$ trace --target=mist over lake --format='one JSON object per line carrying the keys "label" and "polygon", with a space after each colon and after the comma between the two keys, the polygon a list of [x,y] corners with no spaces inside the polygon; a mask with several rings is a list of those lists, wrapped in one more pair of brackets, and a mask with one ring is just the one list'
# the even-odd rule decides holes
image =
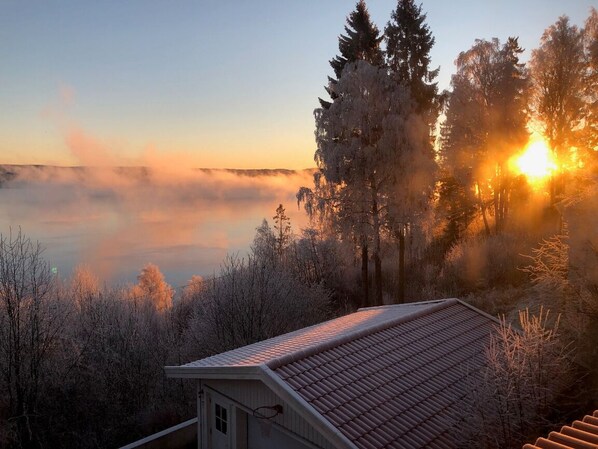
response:
{"label": "mist over lake", "polygon": [[272,170],[161,170],[157,168],[100,168],[0,165],[0,232],[5,235],[21,228],[22,232],[45,247],[45,257],[61,278],[68,278],[76,265],[85,264],[103,281],[110,285],[135,281],[140,269],[148,263],[157,264],[171,286],[182,286],[194,275],[209,275],[217,271],[227,253],[244,255],[249,248],[257,227],[265,217],[271,223],[277,206],[282,203],[286,208],[295,232],[307,225],[306,213],[298,210],[295,195],[299,187],[312,183],[312,171]]}

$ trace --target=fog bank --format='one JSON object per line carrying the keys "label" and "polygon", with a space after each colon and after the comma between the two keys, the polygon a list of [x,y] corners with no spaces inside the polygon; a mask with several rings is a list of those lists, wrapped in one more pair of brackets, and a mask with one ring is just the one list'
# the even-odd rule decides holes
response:
{"label": "fog bank", "polygon": [[[21,227],[24,233],[41,242],[47,248],[45,256],[64,278],[77,264],[86,263],[105,282],[114,283],[132,281],[144,264],[151,262],[157,264],[172,285],[183,285],[193,274],[208,275],[217,269],[227,252],[245,253],[252,239],[255,229],[264,217],[270,221],[278,204],[283,203],[296,231],[307,224],[307,217],[297,208],[295,195],[300,185],[310,185],[313,171],[270,170],[165,169],[155,165],[140,167],[72,167],[0,165],[0,232],[8,233],[10,228]],[[163,167],[177,165],[175,160]]]}

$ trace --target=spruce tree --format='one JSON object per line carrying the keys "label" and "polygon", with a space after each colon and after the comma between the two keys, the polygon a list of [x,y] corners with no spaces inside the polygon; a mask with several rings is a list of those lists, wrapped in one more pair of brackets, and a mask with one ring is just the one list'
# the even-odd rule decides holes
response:
{"label": "spruce tree", "polygon": [[[384,37],[386,44],[385,64],[397,83],[407,87],[416,105],[416,112],[422,117],[429,128],[430,141],[429,146],[429,154],[431,154],[434,127],[439,111],[439,98],[437,94],[437,85],[433,80],[437,77],[439,69],[430,70],[430,57],[429,53],[434,44],[434,39],[428,26],[425,22],[426,14],[422,14],[422,6],[416,6],[413,0],[398,0],[396,10],[391,13],[391,18],[384,31]],[[410,222],[398,221],[392,225],[393,233],[399,242],[399,289],[396,300],[400,303],[404,302],[405,270],[405,242],[407,234],[411,228]]]}
{"label": "spruce tree", "polygon": [[[375,66],[379,66],[383,65],[384,61],[383,53],[380,47],[383,37],[376,26],[372,22],[364,0],[360,0],[356,5],[356,9],[347,16],[347,24],[344,28],[347,35],[339,35],[339,47],[340,55],[330,60],[330,64],[334,71],[336,78],[328,77],[329,82],[326,90],[333,101],[336,97],[334,87],[341,75],[343,69],[347,63],[359,60],[364,60]],[[328,108],[331,103],[320,98],[318,98],[323,108]]]}
{"label": "spruce tree", "polygon": [[399,82],[409,87],[412,95],[418,106],[418,112],[423,113],[433,112],[431,122],[436,120],[437,102],[437,83],[432,82],[437,76],[440,69],[430,70],[430,51],[435,41],[429,28],[425,22],[427,15],[422,13],[422,5],[416,6],[413,0],[398,0],[397,9],[393,11],[385,29],[384,36],[386,43],[386,63],[391,72],[395,74]]}

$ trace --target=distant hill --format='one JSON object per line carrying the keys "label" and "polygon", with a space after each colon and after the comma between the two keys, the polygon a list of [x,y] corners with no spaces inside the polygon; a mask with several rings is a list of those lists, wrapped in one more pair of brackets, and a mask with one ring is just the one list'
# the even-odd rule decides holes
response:
{"label": "distant hill", "polygon": [[[2,164],[0,167],[0,187],[9,182],[19,180],[29,180],[50,181],[54,179],[61,178],[66,175],[71,179],[81,179],[82,181],[91,173],[99,169],[95,167],[75,166],[31,165],[24,165]],[[214,175],[226,173],[244,177],[262,177],[289,176],[314,173],[315,169],[292,170],[288,169],[219,169],[197,168],[196,171],[210,175]],[[101,170],[107,170],[112,172],[117,175],[135,179],[141,182],[150,180],[151,176],[156,170],[149,167],[112,167],[114,168],[101,167]]]}
{"label": "distant hill", "polygon": [[16,171],[17,170],[13,169],[13,166],[7,165],[0,165],[0,187],[6,182],[7,182],[11,180],[16,176]]}
{"label": "distant hill", "polygon": [[205,173],[219,173],[226,172],[242,176],[256,177],[257,176],[275,176],[284,175],[289,176],[300,173],[308,172],[312,172],[316,169],[290,170],[292,169],[222,169],[211,169],[201,168],[197,169]]}

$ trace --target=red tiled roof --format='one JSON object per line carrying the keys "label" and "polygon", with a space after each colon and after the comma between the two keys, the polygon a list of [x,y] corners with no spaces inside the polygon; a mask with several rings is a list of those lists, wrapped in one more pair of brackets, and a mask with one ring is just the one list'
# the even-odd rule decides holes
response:
{"label": "red tiled roof", "polygon": [[581,421],[577,420],[573,422],[571,426],[563,426],[559,432],[554,431],[549,434],[548,438],[538,438],[534,444],[525,444],[522,449],[598,449],[598,409],[591,415],[586,415]]}
{"label": "red tiled roof", "polygon": [[290,386],[359,448],[449,448],[455,446],[450,434],[452,423],[460,406],[463,393],[460,383],[464,381],[468,366],[480,366],[483,362],[484,347],[496,322],[486,315],[455,301],[438,310],[396,324],[329,349],[278,366],[268,365]]}
{"label": "red tiled roof", "polygon": [[338,448],[451,448],[456,446],[451,433],[465,394],[463,387],[469,372],[476,370],[484,363],[484,351],[497,320],[456,299],[434,301],[363,309],[350,315],[178,367],[166,367],[167,375],[175,377],[260,379],[300,412],[314,426],[322,431]]}

